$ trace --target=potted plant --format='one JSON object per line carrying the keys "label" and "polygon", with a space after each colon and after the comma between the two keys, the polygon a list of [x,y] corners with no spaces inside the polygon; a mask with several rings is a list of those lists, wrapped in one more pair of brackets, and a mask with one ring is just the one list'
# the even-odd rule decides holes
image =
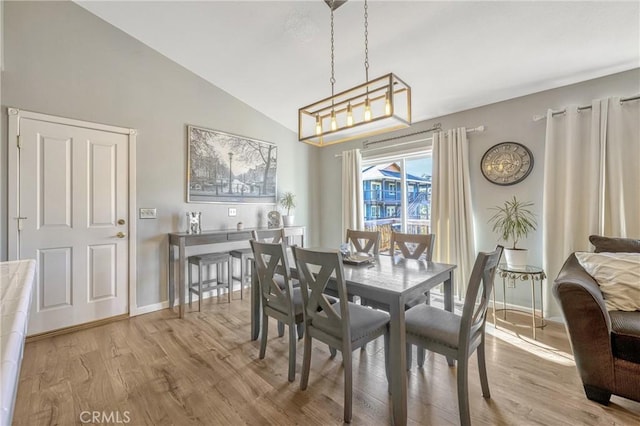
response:
{"label": "potted plant", "polygon": [[284,226],[292,226],[294,221],[294,215],[291,215],[291,209],[294,209],[296,207],[295,196],[292,192],[284,192],[280,198],[279,202],[281,206],[285,209],[287,214],[282,216]]}
{"label": "potted plant", "polygon": [[527,259],[528,249],[517,248],[518,241],[527,237],[529,232],[536,230],[537,224],[535,217],[530,208],[534,204],[531,202],[521,202],[514,195],[513,199],[505,201],[504,205],[491,208],[496,213],[487,221],[493,224],[493,229],[506,244],[512,241],[512,247],[504,249],[507,264],[509,267],[522,268],[527,265]]}

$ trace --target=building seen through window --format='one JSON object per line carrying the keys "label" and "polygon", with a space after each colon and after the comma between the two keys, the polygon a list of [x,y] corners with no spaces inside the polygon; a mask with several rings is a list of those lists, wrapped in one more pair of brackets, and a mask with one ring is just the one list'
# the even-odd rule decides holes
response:
{"label": "building seen through window", "polygon": [[398,158],[391,161],[372,163],[366,163],[362,170],[365,223],[365,230],[378,230],[381,234],[381,251],[389,249],[389,240],[391,231],[419,234],[428,234],[430,229],[431,186],[431,157],[420,157],[418,158]]}

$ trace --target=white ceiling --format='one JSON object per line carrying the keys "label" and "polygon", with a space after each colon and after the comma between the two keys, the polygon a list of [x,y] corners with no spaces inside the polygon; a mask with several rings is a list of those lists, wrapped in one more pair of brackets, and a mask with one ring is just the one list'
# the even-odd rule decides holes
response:
{"label": "white ceiling", "polygon": [[[414,122],[630,69],[640,67],[640,1],[622,2],[479,2],[381,1],[369,0],[369,58],[371,79],[393,71],[412,87]],[[297,108],[330,95],[330,38],[329,9],[322,0],[298,0],[294,1],[125,1],[79,1],[81,6],[292,130],[297,131]],[[351,0],[335,11],[335,61],[336,93],[364,82],[364,54],[363,1]]]}

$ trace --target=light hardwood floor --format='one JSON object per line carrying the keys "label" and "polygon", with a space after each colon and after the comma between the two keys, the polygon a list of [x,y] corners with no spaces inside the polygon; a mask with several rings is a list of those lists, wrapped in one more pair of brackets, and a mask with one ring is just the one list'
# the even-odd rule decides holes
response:
{"label": "light hardwood floor", "polygon": [[[326,345],[314,343],[309,388],[303,392],[298,390],[303,342],[298,342],[297,370],[295,383],[287,382],[287,337],[277,338],[276,323],[271,321],[266,359],[258,360],[259,343],[249,340],[249,296],[240,301],[237,291],[230,305],[224,296],[203,301],[202,313],[188,312],[182,321],[174,312],[166,310],[30,343],[25,347],[14,419],[14,425],[80,425],[82,412],[105,412],[113,420],[129,420],[130,425],[326,425],[342,423],[343,375],[340,355],[331,361]],[[487,362],[491,399],[482,399],[475,355],[470,364],[469,381],[472,422],[476,425],[640,425],[640,403],[613,396],[608,408],[587,400],[583,393],[563,327],[555,323],[538,332],[538,340],[533,342],[529,326],[501,326],[495,331],[492,322],[487,324]],[[449,368],[444,357],[428,352],[424,368],[414,367],[408,372],[409,424],[438,425],[459,424],[458,417],[455,368]],[[387,393],[382,339],[378,339],[362,351],[354,351],[353,425],[390,425],[390,399]],[[528,325],[529,317],[512,314],[510,318]]]}

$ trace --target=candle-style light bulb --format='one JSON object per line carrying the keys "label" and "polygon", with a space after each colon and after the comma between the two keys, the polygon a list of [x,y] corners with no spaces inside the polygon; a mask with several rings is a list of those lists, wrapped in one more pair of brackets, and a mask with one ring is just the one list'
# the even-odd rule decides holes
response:
{"label": "candle-style light bulb", "polygon": [[318,136],[322,134],[322,126],[321,119],[319,114],[317,114],[316,117],[316,135],[318,135]]}
{"label": "candle-style light bulb", "polygon": [[337,130],[337,124],[335,110],[332,110],[331,113],[331,130],[333,131]]}
{"label": "candle-style light bulb", "polygon": [[352,107],[350,103],[347,106],[347,126],[352,126],[353,124],[353,120]]}
{"label": "candle-style light bulb", "polygon": [[371,113],[370,102],[369,98],[368,97],[365,99],[364,106],[364,120],[366,121],[370,121],[372,117]]}

